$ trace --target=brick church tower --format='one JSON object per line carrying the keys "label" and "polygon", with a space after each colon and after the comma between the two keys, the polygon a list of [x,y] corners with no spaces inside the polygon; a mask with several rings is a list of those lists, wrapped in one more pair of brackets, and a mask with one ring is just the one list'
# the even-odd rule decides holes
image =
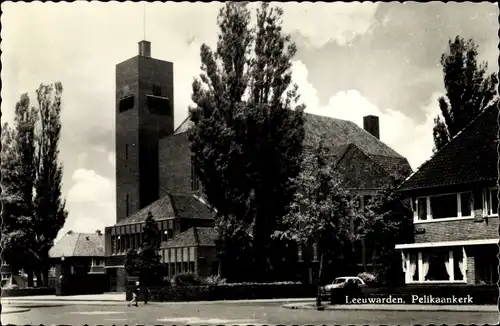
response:
{"label": "brick church tower", "polygon": [[159,198],[159,179],[158,146],[160,139],[172,134],[174,130],[174,118],[173,63],[151,58],[151,43],[144,40],[139,43],[139,51],[138,55],[116,65],[116,126],[115,133],[116,169],[116,193],[117,223],[143,208]]}

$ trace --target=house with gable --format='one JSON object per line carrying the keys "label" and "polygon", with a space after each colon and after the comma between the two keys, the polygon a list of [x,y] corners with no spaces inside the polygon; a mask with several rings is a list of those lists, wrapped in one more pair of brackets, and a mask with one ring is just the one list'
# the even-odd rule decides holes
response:
{"label": "house with gable", "polygon": [[426,162],[400,186],[399,190],[412,199],[414,215],[415,242],[395,245],[401,251],[406,283],[430,284],[439,283],[478,284],[495,284],[498,279],[497,267],[498,263],[498,188],[497,184],[498,174],[498,107],[492,106],[486,109],[431,158]]}

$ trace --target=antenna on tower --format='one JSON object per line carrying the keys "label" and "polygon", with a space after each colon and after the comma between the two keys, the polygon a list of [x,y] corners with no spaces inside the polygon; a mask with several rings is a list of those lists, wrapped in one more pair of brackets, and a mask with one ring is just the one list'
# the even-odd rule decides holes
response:
{"label": "antenna on tower", "polygon": [[144,38],[142,39],[146,40],[146,2],[144,2],[143,5],[143,28]]}

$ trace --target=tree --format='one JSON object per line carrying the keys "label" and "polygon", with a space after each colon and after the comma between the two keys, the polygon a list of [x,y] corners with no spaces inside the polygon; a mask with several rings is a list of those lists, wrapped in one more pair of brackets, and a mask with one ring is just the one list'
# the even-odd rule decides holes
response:
{"label": "tree", "polygon": [[22,95],[20,101],[16,104],[14,126],[7,136],[2,138],[2,144],[9,144],[6,151],[2,151],[3,157],[11,162],[2,162],[2,171],[10,176],[2,180],[2,184],[11,194],[5,194],[11,205],[8,209],[9,223],[3,230],[3,243],[14,252],[25,254],[11,259],[13,261],[21,256],[23,261],[23,268],[28,269],[29,284],[32,278],[32,271],[36,273],[38,281],[43,285],[47,285],[48,280],[49,260],[48,250],[53,246],[53,241],[64,224],[67,214],[64,201],[61,197],[62,166],[58,161],[58,145],[61,128],[60,114],[61,110],[62,84],[58,82],[53,85],[40,85],[36,92],[37,96],[38,108],[31,107],[29,98],[27,94]]}
{"label": "tree", "polygon": [[152,213],[149,211],[142,232],[142,240],[141,249],[138,255],[139,262],[138,266],[139,274],[139,278],[142,285],[146,286],[159,283],[162,279],[164,270],[163,264],[161,262],[161,257],[159,253],[161,244],[161,234],[157,224],[153,217]]}
{"label": "tree", "polygon": [[396,281],[401,274],[401,269],[400,258],[400,254],[395,249],[395,245],[399,243],[407,243],[412,241],[414,235],[413,228],[413,216],[411,204],[402,193],[397,191],[397,187],[404,181],[409,174],[409,171],[402,171],[393,176],[392,182],[378,192],[366,206],[367,213],[366,222],[364,225],[365,243],[366,246],[372,248],[373,254],[372,258],[376,267],[375,271],[379,280],[383,282],[389,282]]}
{"label": "tree", "polygon": [[36,92],[38,105],[39,119],[37,138],[37,151],[35,197],[34,201],[35,213],[34,228],[36,232],[36,248],[40,259],[41,275],[37,275],[38,280],[42,276],[43,284],[48,286],[49,255],[48,253],[59,231],[64,225],[68,213],[65,209],[65,201],[62,197],[61,189],[63,170],[62,164],[58,161],[59,151],[59,143],[61,128],[61,111],[63,87],[59,81],[52,85],[40,85]]}
{"label": "tree", "polygon": [[189,110],[194,126],[189,132],[195,168],[209,203],[218,211],[218,221],[231,222],[235,227],[225,230],[219,229],[221,236],[245,238],[249,235],[253,252],[255,275],[262,280],[271,266],[271,237],[293,196],[295,186],[289,181],[299,173],[304,133],[304,106],[298,105],[297,85],[292,85],[291,74],[291,60],[296,52],[296,48],[289,35],[283,35],[281,29],[282,8],[269,8],[269,3],[263,3],[257,13],[257,26],[250,29],[250,12],[245,3],[228,2],[221,8],[218,18],[219,36],[215,53],[205,43],[201,48],[202,74],[193,83],[193,101],[197,106]]}
{"label": "tree", "polygon": [[307,168],[302,171],[295,180],[297,188],[293,201],[289,207],[289,212],[284,218],[285,229],[274,232],[274,237],[292,240],[302,245],[315,244],[319,253],[319,271],[317,277],[318,290],[317,305],[321,305],[321,298],[319,287],[322,282],[322,273],[326,257],[340,256],[346,251],[344,247],[351,247],[355,239],[354,234],[350,232],[350,220],[355,217],[350,202],[348,194],[340,185],[341,179],[333,167],[334,160],[328,148],[321,141],[314,154],[306,163]]}
{"label": "tree", "polygon": [[38,266],[39,255],[36,251],[36,243],[35,231],[33,227],[34,217],[34,187],[36,180],[36,158],[35,125],[37,121],[37,112],[30,104],[28,94],[22,94],[20,101],[16,103],[14,123],[14,130],[6,124],[4,128],[5,133],[2,138],[4,149],[2,160],[3,183],[7,197],[3,197],[6,210],[4,211],[3,244],[6,250],[5,255],[6,260],[12,264],[15,271],[22,267],[28,273],[28,285],[32,287],[33,272]]}
{"label": "tree", "polygon": [[127,253],[124,266],[126,271],[129,276],[138,276],[140,267],[139,257],[138,252],[134,249],[130,249]]}
{"label": "tree", "polygon": [[478,64],[477,59],[478,51],[478,47],[472,39],[464,40],[461,36],[456,36],[454,40],[449,40],[448,44],[449,48],[447,52],[442,54],[441,59],[441,64],[443,68],[446,97],[439,98],[439,105],[443,119],[438,116],[434,121],[434,126],[433,133],[435,146],[435,150],[439,150],[454,136],[460,131],[480,113],[488,106],[498,104],[497,88],[498,81],[498,77],[496,73],[487,74],[488,65],[486,61]]}

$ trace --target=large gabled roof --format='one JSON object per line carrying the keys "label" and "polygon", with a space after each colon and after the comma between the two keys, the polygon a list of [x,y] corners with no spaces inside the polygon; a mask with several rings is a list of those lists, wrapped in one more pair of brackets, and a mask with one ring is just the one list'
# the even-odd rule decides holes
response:
{"label": "large gabled roof", "polygon": [[485,181],[496,181],[498,177],[498,156],[497,152],[498,140],[498,106],[491,106],[486,109],[459,133],[446,144],[442,149],[437,152],[400,186],[400,191],[406,191],[427,188],[433,188],[446,186],[459,185]]}
{"label": "large gabled roof", "polygon": [[160,220],[170,218],[190,218],[213,219],[214,215],[214,211],[202,201],[198,199],[195,195],[187,194],[169,194],[154,202],[132,215],[116,224],[117,225],[123,225],[141,223],[145,221],[150,211],[155,220]]}
{"label": "large gabled roof", "polygon": [[92,233],[76,233],[69,230],[49,251],[49,255],[51,258],[70,257],[104,257],[104,237],[102,234]]}
{"label": "large gabled roof", "polygon": [[173,238],[163,243],[161,247],[164,248],[186,247],[193,246],[215,246],[215,242],[218,238],[218,234],[214,227],[193,227],[179,234]]}
{"label": "large gabled roof", "polygon": [[[364,152],[368,157],[377,163],[390,174],[399,172],[402,166],[412,170],[406,158],[402,156],[380,140],[353,122],[335,118],[305,113],[305,140],[304,138],[305,155],[310,155],[309,149],[314,147],[318,144],[319,140],[324,140],[332,147],[334,156],[340,158],[347,149],[348,145],[354,145]],[[178,134],[186,132],[194,123],[187,117],[179,126],[173,134]]]}

